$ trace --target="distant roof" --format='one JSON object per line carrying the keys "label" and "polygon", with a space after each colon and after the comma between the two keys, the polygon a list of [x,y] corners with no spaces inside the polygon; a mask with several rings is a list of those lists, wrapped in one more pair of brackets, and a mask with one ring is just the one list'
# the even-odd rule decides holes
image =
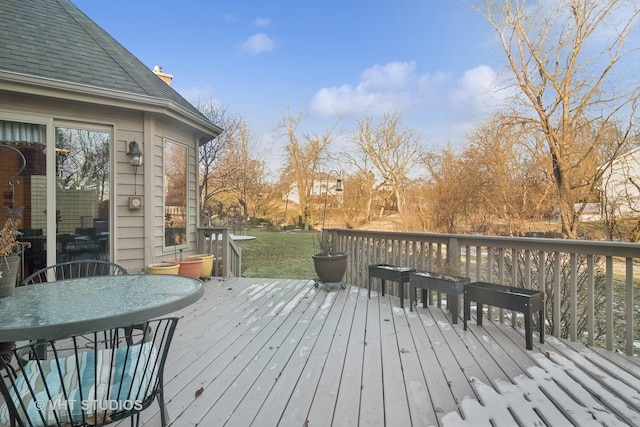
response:
{"label": "distant roof", "polygon": [[[157,76],[144,64],[68,0],[0,0],[0,70],[76,84],[166,100],[185,110],[197,119],[212,123],[201,112]],[[213,123],[213,129],[220,131]]]}

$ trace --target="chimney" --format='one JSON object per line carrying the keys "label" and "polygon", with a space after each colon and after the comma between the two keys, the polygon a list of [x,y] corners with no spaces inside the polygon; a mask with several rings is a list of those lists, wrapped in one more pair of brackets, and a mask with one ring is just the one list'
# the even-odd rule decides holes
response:
{"label": "chimney", "polygon": [[162,68],[162,66],[156,65],[153,70],[154,74],[155,74],[168,85],[171,86],[172,78],[173,80],[173,75],[169,74],[163,73]]}

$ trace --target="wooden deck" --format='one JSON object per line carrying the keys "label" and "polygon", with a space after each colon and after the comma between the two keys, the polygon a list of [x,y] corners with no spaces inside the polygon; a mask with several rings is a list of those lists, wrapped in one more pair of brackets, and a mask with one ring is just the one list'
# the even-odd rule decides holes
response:
{"label": "wooden deck", "polygon": [[[523,331],[486,321],[479,328],[473,319],[467,332],[460,321],[452,326],[448,312],[433,306],[412,311],[400,309],[398,297],[374,294],[368,299],[366,289],[352,287],[315,288],[312,281],[268,279],[207,280],[205,296],[199,302],[177,314],[181,317],[165,371],[165,395],[172,426],[290,426],[301,427],[332,426],[545,425],[640,425],[640,363],[625,356],[566,343],[551,337],[542,345],[534,332],[534,351],[526,351]],[[145,426],[159,426],[159,409],[155,404],[141,415]]]}

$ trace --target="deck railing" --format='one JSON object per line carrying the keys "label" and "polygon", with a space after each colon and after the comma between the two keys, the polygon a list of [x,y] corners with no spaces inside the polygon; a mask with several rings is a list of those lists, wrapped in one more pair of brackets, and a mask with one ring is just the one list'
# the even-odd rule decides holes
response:
{"label": "deck railing", "polygon": [[[421,233],[386,232],[340,229],[328,229],[339,248],[349,254],[345,281],[361,287],[368,286],[368,264],[386,263],[413,268],[418,270],[465,276],[474,281],[483,281],[532,289],[544,290],[546,303],[546,332],[555,336],[624,352],[629,355],[638,354],[636,347],[640,340],[640,245],[629,243],[539,238],[523,238]],[[494,316],[494,310],[489,306],[487,315],[502,322],[508,321],[515,325],[522,320],[501,308]]]}
{"label": "deck railing", "polygon": [[231,228],[225,227],[198,227],[198,241],[197,243],[198,253],[214,254],[214,276],[228,277],[230,276],[241,277],[241,249],[233,240],[230,233]]}

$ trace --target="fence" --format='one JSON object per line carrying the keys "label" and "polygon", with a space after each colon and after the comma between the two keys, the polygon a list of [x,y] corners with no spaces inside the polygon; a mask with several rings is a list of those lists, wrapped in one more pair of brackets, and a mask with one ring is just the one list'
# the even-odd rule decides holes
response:
{"label": "fence", "polygon": [[[367,287],[368,264],[385,263],[414,268],[418,270],[466,276],[473,281],[483,281],[544,291],[546,303],[546,331],[555,336],[581,342],[591,346],[603,346],[610,350],[620,350],[629,355],[634,354],[636,340],[640,340],[640,294],[640,245],[631,243],[537,238],[523,238],[421,233],[386,232],[340,229],[328,229],[340,250],[349,253],[346,282],[362,287]],[[500,322],[509,321],[515,325],[518,318],[499,308],[497,317]],[[489,307],[488,318],[494,318],[494,310]]]}

